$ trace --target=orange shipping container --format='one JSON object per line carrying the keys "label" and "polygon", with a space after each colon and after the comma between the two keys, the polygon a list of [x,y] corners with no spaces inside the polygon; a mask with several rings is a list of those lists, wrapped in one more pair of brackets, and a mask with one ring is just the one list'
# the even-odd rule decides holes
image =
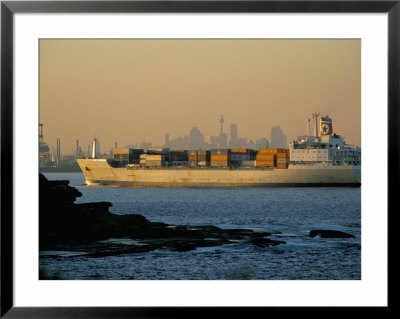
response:
{"label": "orange shipping container", "polygon": [[275,166],[278,168],[283,169],[287,169],[288,168],[288,164],[283,164],[279,163]]}
{"label": "orange shipping container", "polygon": [[211,155],[211,161],[228,161],[228,155]]}
{"label": "orange shipping container", "polygon": [[277,153],[277,149],[275,148],[262,148],[260,149],[258,154],[273,154]]}
{"label": "orange shipping container", "polygon": [[189,156],[188,160],[191,161],[197,161],[197,156],[195,155],[189,155]]}
{"label": "orange shipping container", "polygon": [[288,158],[289,157],[289,153],[277,153],[277,157],[280,158]]}
{"label": "orange shipping container", "polygon": [[264,160],[271,161],[275,160],[276,156],[275,154],[259,154],[256,156],[256,160],[260,160],[262,161]]}
{"label": "orange shipping container", "polygon": [[273,167],[275,164],[275,162],[273,161],[256,161],[256,166],[264,166]]}
{"label": "orange shipping container", "polygon": [[284,153],[288,153],[289,151],[288,149],[282,148],[262,148],[260,149],[259,150],[259,154],[273,154]]}

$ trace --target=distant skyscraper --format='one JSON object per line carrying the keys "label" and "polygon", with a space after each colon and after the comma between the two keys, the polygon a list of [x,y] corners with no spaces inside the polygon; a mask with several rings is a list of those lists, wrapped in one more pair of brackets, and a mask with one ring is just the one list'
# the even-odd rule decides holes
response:
{"label": "distant skyscraper", "polygon": [[189,140],[190,148],[193,149],[197,149],[204,148],[204,136],[197,127],[193,127],[190,132],[189,135]]}
{"label": "distant skyscraper", "polygon": [[169,135],[167,132],[165,135],[165,147],[168,147],[170,142],[169,139]]}
{"label": "distant skyscraper", "polygon": [[282,130],[279,126],[276,126],[271,128],[271,142],[270,147],[275,148],[286,148],[287,146],[287,138],[284,134]]}
{"label": "distant skyscraper", "polygon": [[237,133],[237,124],[233,123],[231,123],[230,128],[230,139],[229,143],[230,147],[237,147],[237,144],[236,146],[238,136]]}

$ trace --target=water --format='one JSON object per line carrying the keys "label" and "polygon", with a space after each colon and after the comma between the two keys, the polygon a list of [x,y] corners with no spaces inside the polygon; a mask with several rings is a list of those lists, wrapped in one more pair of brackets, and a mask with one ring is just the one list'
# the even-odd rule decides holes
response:
{"label": "water", "polygon": [[[85,186],[83,173],[44,173],[49,180],[70,179],[70,185],[77,188],[83,195],[77,199],[77,203],[101,201],[108,201],[112,203],[111,212],[117,214],[138,213],[153,221],[177,225],[213,225],[223,228],[245,228],[268,231],[280,231],[270,239],[284,240],[286,244],[264,248],[239,243],[207,248],[200,248],[187,252],[178,252],[159,250],[144,253],[98,258],[89,258],[82,256],[76,256],[67,252],[55,252],[58,258],[40,258],[40,267],[47,275],[62,279],[94,279],[187,280],[233,280],[237,279],[288,280],[361,280],[361,188],[250,188],[242,189],[144,188]],[[318,237],[310,238],[308,232],[313,229],[329,229],[342,231],[352,234],[357,238],[322,239]]]}

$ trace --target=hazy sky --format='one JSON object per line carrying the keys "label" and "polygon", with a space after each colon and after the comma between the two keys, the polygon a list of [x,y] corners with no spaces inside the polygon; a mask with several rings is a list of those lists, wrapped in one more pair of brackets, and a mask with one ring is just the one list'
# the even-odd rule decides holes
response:
{"label": "hazy sky", "polygon": [[270,138],[271,127],[279,125],[290,140],[306,133],[306,118],[316,111],[333,117],[333,131],[344,136],[348,143],[361,145],[361,40],[270,40],[266,39],[222,40],[145,40],[40,40],[40,122],[44,124],[44,140],[51,147],[56,147],[56,139],[61,137],[61,149],[63,153],[73,152],[78,138],[84,152],[94,136],[98,138],[102,151],[109,151],[117,141],[119,146],[149,141],[155,146],[164,144],[164,133],[169,133],[171,139],[188,134],[192,126],[197,126],[206,137],[219,134],[219,115],[225,117],[224,132],[228,133],[230,123],[238,123],[238,136],[251,139]]}

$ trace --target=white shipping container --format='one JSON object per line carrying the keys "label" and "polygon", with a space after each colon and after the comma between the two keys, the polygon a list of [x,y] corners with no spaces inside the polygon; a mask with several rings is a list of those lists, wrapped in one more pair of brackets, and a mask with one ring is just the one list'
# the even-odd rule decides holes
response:
{"label": "white shipping container", "polygon": [[255,167],[256,161],[254,160],[245,160],[247,161],[242,161],[241,165],[245,167]]}
{"label": "white shipping container", "polygon": [[228,162],[226,161],[211,161],[211,166],[216,167],[226,167],[228,166]]}

